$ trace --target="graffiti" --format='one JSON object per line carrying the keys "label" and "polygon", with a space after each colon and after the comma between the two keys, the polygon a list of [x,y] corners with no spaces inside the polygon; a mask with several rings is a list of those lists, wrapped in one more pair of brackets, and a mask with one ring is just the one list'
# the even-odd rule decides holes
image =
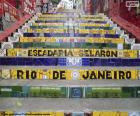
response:
{"label": "graffiti", "polygon": [[139,7],[140,6],[139,1],[126,1],[126,7]]}

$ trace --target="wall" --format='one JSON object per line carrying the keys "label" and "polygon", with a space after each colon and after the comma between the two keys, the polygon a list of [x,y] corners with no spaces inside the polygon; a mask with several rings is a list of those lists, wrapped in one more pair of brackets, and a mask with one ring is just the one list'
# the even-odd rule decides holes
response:
{"label": "wall", "polygon": [[84,9],[86,14],[92,14],[93,12],[93,3],[92,2],[94,1],[90,0],[85,0],[84,3]]}
{"label": "wall", "polygon": [[121,17],[129,22],[133,23],[135,25],[140,27],[140,13],[138,16],[137,12],[137,9],[139,8],[130,8],[130,9],[126,7],[126,2],[125,4],[126,0],[122,0],[122,2],[120,4],[120,17]]}
{"label": "wall", "polygon": [[126,6],[126,0],[109,0],[109,15],[113,21],[119,25],[125,30],[127,31],[124,31],[130,35],[130,38],[136,38],[136,41],[139,42],[140,42],[140,15],[136,15],[136,8],[132,8],[128,10],[128,8]]}
{"label": "wall", "polygon": [[119,16],[120,8],[120,0],[109,0],[109,16],[112,17]]}
{"label": "wall", "polygon": [[2,17],[3,13],[3,9],[2,6],[3,8],[2,2],[3,4],[3,0],[0,0],[0,17]]}
{"label": "wall", "polygon": [[8,2],[13,6],[16,7],[16,0],[5,0]]}

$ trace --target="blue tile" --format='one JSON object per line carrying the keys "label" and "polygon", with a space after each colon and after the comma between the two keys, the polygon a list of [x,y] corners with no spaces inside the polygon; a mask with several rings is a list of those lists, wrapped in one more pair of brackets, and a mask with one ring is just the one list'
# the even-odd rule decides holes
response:
{"label": "blue tile", "polygon": [[[66,58],[18,58],[20,57],[14,58],[10,58],[2,57],[4,58],[0,58],[0,65],[14,65],[12,66],[20,65],[22,66],[27,65],[31,65],[40,66],[38,65],[45,66],[65,66],[67,65],[67,61]],[[128,59],[108,58],[110,59],[106,58],[83,58],[81,59],[82,64],[77,64],[79,67],[79,65],[86,66],[140,66],[140,62],[137,61],[140,61],[140,59]]]}
{"label": "blue tile", "polygon": [[105,38],[119,38],[121,36],[118,34],[105,34]]}
{"label": "blue tile", "polygon": [[74,88],[70,88],[70,98],[82,98],[83,96],[83,91],[81,87],[74,87],[76,88],[72,87]]}
{"label": "blue tile", "polygon": [[115,63],[108,63],[108,66],[115,66]]}
{"label": "blue tile", "polygon": [[110,58],[110,60],[109,58],[110,62],[116,62],[114,63],[121,62],[122,62],[122,59],[120,58]]}
{"label": "blue tile", "polygon": [[115,63],[115,66],[122,66],[121,63]]}

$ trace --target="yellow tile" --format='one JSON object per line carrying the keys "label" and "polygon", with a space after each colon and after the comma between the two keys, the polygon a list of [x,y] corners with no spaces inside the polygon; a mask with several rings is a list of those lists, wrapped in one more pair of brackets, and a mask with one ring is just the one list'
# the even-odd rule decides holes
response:
{"label": "yellow tile", "polygon": [[54,116],[64,116],[64,112],[56,112],[56,115]]}
{"label": "yellow tile", "polygon": [[10,73],[10,69],[2,69],[1,72],[2,77],[1,75],[1,77],[5,79],[10,79],[11,77]]}
{"label": "yellow tile", "polygon": [[18,56],[17,55],[17,49],[13,49],[9,48],[11,49],[7,49],[7,56],[12,57]]}

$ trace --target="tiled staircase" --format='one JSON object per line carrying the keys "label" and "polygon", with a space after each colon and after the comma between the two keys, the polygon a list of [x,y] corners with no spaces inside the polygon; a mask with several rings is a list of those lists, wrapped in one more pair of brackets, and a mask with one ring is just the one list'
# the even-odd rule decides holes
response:
{"label": "tiled staircase", "polygon": [[[130,39],[128,35],[115,24],[108,17],[103,14],[93,15],[82,15],[76,12],[64,12],[56,14],[37,14],[10,37],[5,42],[1,42],[0,59],[1,71],[0,76],[2,80],[0,82],[0,96],[3,101],[10,99],[16,103],[13,109],[6,105],[9,103],[5,102],[4,108],[0,109],[7,112],[1,112],[1,116],[10,116],[10,114],[14,113],[18,116],[22,115],[43,116],[116,116],[140,116],[140,114],[136,111],[140,111],[139,104],[140,93],[139,78],[140,73],[139,72],[140,61],[139,56],[139,50],[136,48],[135,39]],[[97,99],[97,101],[103,101],[99,98],[106,100],[111,98],[110,109],[103,108],[99,109],[86,107],[87,102],[91,107]],[[122,103],[130,105],[130,107],[124,111],[118,109],[117,104],[114,108],[113,102],[118,98]],[[76,103],[83,104],[78,100],[83,100],[85,107],[77,111],[77,114],[74,109],[78,109],[73,105],[67,111],[67,106],[72,103]],[[49,107],[56,99],[61,102],[56,103],[56,107],[60,107],[58,112],[51,112],[55,109]],[[29,99],[35,99],[28,102],[30,104],[22,110],[22,105],[26,103]],[[41,98],[45,98],[46,103],[40,102]],[[40,107],[34,107],[34,102],[36,102]],[[65,104],[62,109],[61,104]],[[45,106],[50,109],[45,110]],[[42,110],[39,109],[42,106]]]}

